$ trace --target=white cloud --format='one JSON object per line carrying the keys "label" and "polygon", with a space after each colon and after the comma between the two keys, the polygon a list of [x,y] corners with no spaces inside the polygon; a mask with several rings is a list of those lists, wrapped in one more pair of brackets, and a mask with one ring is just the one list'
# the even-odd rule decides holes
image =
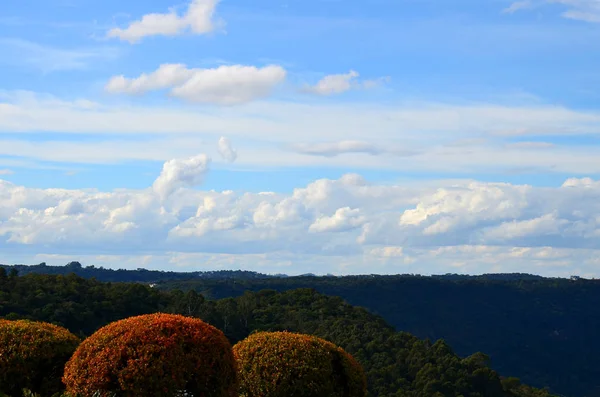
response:
{"label": "white cloud", "polygon": [[219,153],[222,157],[222,158],[231,163],[237,159],[237,151],[233,148],[229,139],[225,137],[220,137],[218,143],[218,149]]}
{"label": "white cloud", "polygon": [[205,154],[201,154],[187,159],[174,159],[167,161],[164,165],[161,173],[152,186],[154,190],[163,200],[170,195],[179,187],[193,187],[202,183],[209,168],[210,160]]}
{"label": "white cloud", "polygon": [[389,79],[387,78],[372,80],[358,81],[359,73],[353,70],[352,70],[345,74],[338,74],[328,75],[324,77],[313,86],[308,86],[304,87],[304,91],[319,95],[325,95],[323,96],[338,94],[354,89],[364,88],[367,89],[373,88],[383,83]]}
{"label": "white cloud", "polygon": [[366,221],[364,217],[360,215],[360,209],[352,209],[349,207],[338,208],[333,216],[321,216],[315,220],[315,222],[309,226],[309,231],[316,232],[338,232],[347,231],[362,226]]}
{"label": "white cloud", "polygon": [[503,13],[512,13],[525,9],[532,8],[534,5],[531,0],[524,0],[522,1],[518,1],[514,2],[504,9],[503,8]]}
{"label": "white cloud", "polygon": [[0,175],[10,175],[14,173],[15,172],[9,169],[0,169]]}
{"label": "white cloud", "polygon": [[138,77],[133,79],[125,78],[123,75],[112,77],[107,84],[105,88],[109,93],[142,94],[149,91],[170,88],[174,86],[182,84],[194,74],[193,70],[187,69],[185,65],[181,64],[163,64],[155,71],[149,74],[143,74]]}
{"label": "white cloud", "polygon": [[[193,105],[163,106],[130,104],[127,100],[114,103],[98,103],[83,99],[68,100],[27,92],[0,92],[0,155],[14,156],[33,161],[70,162],[107,164],[136,160],[164,161],[173,158],[189,157],[201,150],[209,151],[211,158],[221,161],[216,145],[206,145],[224,136],[235,141],[238,149],[243,147],[244,156],[236,161],[241,166],[266,168],[295,166],[340,167],[386,170],[469,173],[474,169],[496,172],[533,169],[539,171],[549,170],[575,175],[600,173],[600,159],[595,145],[556,145],[542,149],[532,145],[507,145],[509,137],[498,135],[498,131],[514,130],[526,126],[521,134],[549,135],[545,139],[552,141],[553,135],[600,134],[600,114],[592,111],[575,111],[563,107],[541,106],[520,106],[425,104],[418,105],[401,103],[385,106],[351,103],[340,105],[320,105],[271,101],[257,101],[234,107],[215,107],[203,112]],[[22,132],[49,133],[45,142],[31,141],[13,134]],[[53,140],[52,132],[75,135],[72,140]],[[74,138],[85,134],[103,136],[99,142]],[[17,166],[1,159],[3,167],[13,168]],[[3,139],[2,132],[12,134],[11,139]],[[457,145],[468,141],[470,145]]]}
{"label": "white cloud", "polygon": [[300,154],[304,154],[316,156],[330,157],[334,157],[346,154],[354,154],[359,153],[372,155],[387,154],[398,156],[413,156],[419,153],[415,150],[407,149],[394,144],[380,145],[376,145],[372,143],[362,141],[342,140],[344,141],[330,142],[300,143],[295,143],[287,145],[286,149]]}
{"label": "white cloud", "polygon": [[121,40],[130,42],[132,44],[137,43],[144,37],[160,35],[167,36],[175,36],[183,34],[189,31],[195,34],[205,34],[213,31],[218,26],[213,19],[218,0],[192,0],[188,6],[186,13],[182,15],[178,15],[176,10],[172,9],[167,13],[153,13],[145,15],[139,20],[132,22],[126,29],[116,28],[112,29],[108,32],[107,36],[111,38],[118,38]]}
{"label": "white cloud", "polygon": [[253,263],[282,271],[315,268],[323,272],[352,273],[392,272],[449,272],[517,271],[518,264],[535,273],[574,274],[597,274],[597,254],[600,250],[600,181],[571,178],[558,188],[539,188],[501,183],[463,182],[440,182],[442,187],[371,184],[356,174],[348,174],[337,180],[321,179],[294,190],[293,194],[201,191],[189,188],[200,184],[208,169],[208,156],[200,155],[188,159],[167,161],[151,189],[100,192],[95,190],[32,189],[0,180],[0,248],[9,257],[25,252],[44,252],[50,255],[69,255],[83,252],[94,257],[105,255],[125,256],[149,263],[155,258],[176,258],[173,263],[194,263],[190,258],[210,258],[221,266],[235,267],[236,262],[252,268]]}
{"label": "white cloud", "polygon": [[286,76],[286,70],[276,65],[271,65],[259,68],[253,66],[233,65],[224,65],[211,69],[188,69],[184,64],[163,64],[155,71],[149,74],[143,74],[137,78],[127,78],[123,76],[116,76],[111,78],[105,88],[110,93],[141,94],[151,90],[170,89],[170,95],[184,99],[191,102],[230,105],[242,104],[257,99],[267,97],[277,85],[283,82]]}
{"label": "white cloud", "polygon": [[373,154],[373,155],[381,153],[383,150],[370,143],[362,141],[341,141],[337,142],[315,143],[298,143],[290,145],[290,149],[296,152],[306,154],[324,156],[326,157],[335,156],[346,153],[362,153]]}

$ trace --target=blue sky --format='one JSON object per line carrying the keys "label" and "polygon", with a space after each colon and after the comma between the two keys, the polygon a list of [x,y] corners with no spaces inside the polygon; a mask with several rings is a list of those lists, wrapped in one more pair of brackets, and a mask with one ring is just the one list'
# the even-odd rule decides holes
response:
{"label": "blue sky", "polygon": [[[478,272],[515,270],[554,275],[596,275],[596,208],[579,208],[578,203],[593,193],[600,175],[600,93],[600,0],[486,0],[428,1],[424,0],[322,1],[153,0],[149,1],[28,0],[0,5],[0,179],[5,181],[0,217],[0,244],[7,252],[4,262],[60,262],[84,254],[67,243],[70,227],[84,235],[104,235],[99,241],[86,241],[86,259],[113,267],[119,263],[198,270],[195,254],[205,267],[242,266],[255,270],[298,273],[314,268],[334,273],[359,273],[373,270],[384,273]],[[403,192],[396,206],[383,210],[368,199],[395,202],[398,188]],[[361,175],[368,187],[347,182],[347,175]],[[541,206],[533,198],[547,194],[557,199]],[[33,231],[24,226],[33,219],[47,232]],[[148,255],[141,241],[163,248]],[[235,248],[248,242],[256,245],[247,253]],[[480,259],[481,249],[493,250],[487,262]],[[151,234],[140,230],[152,218]],[[225,233],[228,244],[212,242]],[[107,240],[119,248],[106,253]],[[445,200],[455,200],[465,205],[454,207]],[[77,211],[63,212],[77,201]],[[296,240],[306,246],[290,248]],[[395,240],[385,233],[405,236]],[[507,254],[515,269],[505,264]],[[287,230],[296,221],[297,231]]]}

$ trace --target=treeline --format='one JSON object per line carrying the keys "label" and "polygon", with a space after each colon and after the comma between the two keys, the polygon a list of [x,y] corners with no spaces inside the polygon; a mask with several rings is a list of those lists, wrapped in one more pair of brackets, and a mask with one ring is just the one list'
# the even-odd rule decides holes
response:
{"label": "treeline", "polygon": [[67,275],[72,273],[85,278],[94,278],[100,281],[111,282],[144,282],[149,283],[169,280],[184,280],[200,278],[203,279],[256,279],[278,277],[287,277],[284,275],[267,275],[251,271],[235,270],[202,271],[194,272],[179,272],[152,270],[140,268],[135,270],[117,269],[109,269],[92,265],[84,267],[80,262],[73,261],[63,266],[48,266],[45,262],[35,265],[10,265],[0,264],[0,267],[4,268],[7,273],[14,269],[21,275],[32,274]]}
{"label": "treeline", "polygon": [[381,318],[363,309],[351,306],[338,297],[325,296],[311,289],[303,289],[279,293],[275,291],[248,292],[236,298],[208,300],[194,291],[185,292],[178,290],[163,291],[140,284],[108,283],[84,279],[74,275],[64,276],[31,275],[19,276],[0,270],[0,317],[11,319],[23,318],[54,323],[84,337],[110,322],[135,315],[159,312],[175,313],[198,317],[220,328],[233,344],[255,331],[278,331],[285,330],[313,335],[329,340],[343,348],[359,360],[367,373],[369,396],[394,397],[458,396],[469,397],[540,397],[549,396],[548,392],[523,385],[515,378],[502,378],[488,366],[488,358],[480,353],[464,358],[458,357],[444,341],[432,342],[421,340],[407,333],[397,332]]}
{"label": "treeline", "polygon": [[[184,272],[179,272],[155,270],[151,270],[140,268],[134,270],[120,269],[110,269],[92,265],[83,267],[80,262],[74,261],[62,266],[48,266],[45,262],[35,265],[25,265],[21,264],[13,265],[0,264],[8,272],[14,268],[21,275],[30,274],[67,275],[72,273],[85,278],[94,278],[100,281],[113,282],[147,282],[152,283],[160,281],[188,280],[195,279],[231,279],[240,280],[271,279],[303,277],[317,277],[345,279],[350,276],[334,276],[335,275],[318,276],[311,274],[306,274],[299,276],[289,276],[285,274],[279,274],[269,275],[251,271],[235,270],[227,270]],[[366,279],[374,277],[431,278],[436,279],[457,281],[458,280],[493,280],[500,281],[545,280],[542,276],[520,273],[492,274],[475,275],[449,274],[426,276],[409,274],[390,276],[379,276],[371,275],[351,276]]]}

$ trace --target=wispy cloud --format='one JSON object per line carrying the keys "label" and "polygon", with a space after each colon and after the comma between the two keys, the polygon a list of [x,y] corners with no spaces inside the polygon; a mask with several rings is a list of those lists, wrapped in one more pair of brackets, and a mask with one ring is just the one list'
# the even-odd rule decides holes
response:
{"label": "wispy cloud", "polygon": [[118,49],[110,47],[80,48],[72,49],[66,49],[40,44],[22,39],[10,38],[0,38],[0,50],[3,54],[1,62],[16,64],[20,65],[25,64],[40,70],[46,73],[50,72],[82,69],[86,69],[96,62],[116,59],[120,53]]}
{"label": "wispy cloud", "polygon": [[532,1],[528,0],[524,0],[522,1],[518,1],[514,2],[504,9],[501,11],[504,13],[512,14],[520,10],[527,9],[534,7],[534,3]]}
{"label": "wispy cloud", "polygon": [[389,81],[389,77],[369,80],[358,80],[360,74],[354,70],[350,70],[348,73],[342,74],[336,74],[328,75],[324,77],[314,85],[308,85],[303,88],[304,92],[325,96],[329,95],[340,94],[353,89],[369,89],[374,88]]}
{"label": "wispy cloud", "polygon": [[508,7],[503,10],[503,13],[513,13],[521,10],[534,8],[550,4],[559,4],[568,8],[560,15],[565,18],[584,21],[594,23],[600,23],[600,0],[524,0],[514,2]]}
{"label": "wispy cloud", "polygon": [[[40,142],[30,141],[25,137],[0,140],[0,154],[47,161],[107,164],[124,161],[145,160],[158,161],[192,155],[207,142],[216,142],[222,135],[232,139],[245,154],[236,164],[246,167],[299,167],[304,166],[353,167],[367,169],[408,170],[423,172],[451,172],[470,173],[474,170],[496,172],[508,169],[533,167],[575,174],[600,172],[600,162],[597,145],[561,145],[558,136],[568,137],[573,134],[600,134],[600,113],[589,111],[576,111],[569,108],[537,105],[530,107],[523,106],[428,104],[415,105],[401,103],[375,106],[371,104],[349,103],[337,105],[320,105],[273,101],[257,101],[233,107],[213,107],[208,111],[200,110],[195,106],[156,106],[95,103],[83,100],[71,102],[29,93],[5,93],[0,96],[0,131],[12,134],[25,132],[74,134],[73,139]],[[509,145],[516,135],[521,135],[523,141],[529,135],[556,145],[525,144]],[[85,142],[74,135],[97,134],[107,137],[101,142]],[[213,144],[206,149],[211,151],[211,157],[220,159],[217,146]],[[514,131],[511,135],[498,133],[503,131]]]}
{"label": "wispy cloud", "polygon": [[10,175],[14,174],[14,171],[13,171],[9,169],[0,169],[0,175]]}
{"label": "wispy cloud", "polygon": [[400,148],[396,148],[388,146],[384,147],[363,141],[354,141],[342,140],[344,141],[330,142],[306,143],[295,143],[287,146],[287,149],[297,153],[318,156],[329,157],[333,157],[345,154],[360,153],[373,155],[386,154],[390,154],[398,156],[410,156],[418,154],[417,151]]}

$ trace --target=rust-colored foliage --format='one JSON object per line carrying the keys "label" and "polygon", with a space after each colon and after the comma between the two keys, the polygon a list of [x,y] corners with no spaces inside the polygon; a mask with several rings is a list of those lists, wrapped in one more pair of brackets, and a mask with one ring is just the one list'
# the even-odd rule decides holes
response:
{"label": "rust-colored foliage", "polygon": [[103,396],[115,391],[119,396],[173,396],[185,392],[194,396],[211,397],[227,397],[236,395],[236,373],[235,364],[230,343],[221,331],[199,319],[177,315],[159,313],[132,317],[112,323],[100,329],[82,343],[66,366],[63,380],[70,395],[90,396],[97,391]]}
{"label": "rust-colored foliage", "polygon": [[63,390],[61,379],[65,365],[79,344],[81,340],[64,328],[47,323],[24,320],[11,321],[7,320],[0,320],[0,392],[10,395],[21,396],[23,387],[46,396]]}
{"label": "rust-colored foliage", "polygon": [[252,335],[235,345],[233,349],[237,363],[240,395],[244,397],[366,397],[366,379],[363,369],[353,357],[332,343],[313,336],[286,332],[260,332]]}

